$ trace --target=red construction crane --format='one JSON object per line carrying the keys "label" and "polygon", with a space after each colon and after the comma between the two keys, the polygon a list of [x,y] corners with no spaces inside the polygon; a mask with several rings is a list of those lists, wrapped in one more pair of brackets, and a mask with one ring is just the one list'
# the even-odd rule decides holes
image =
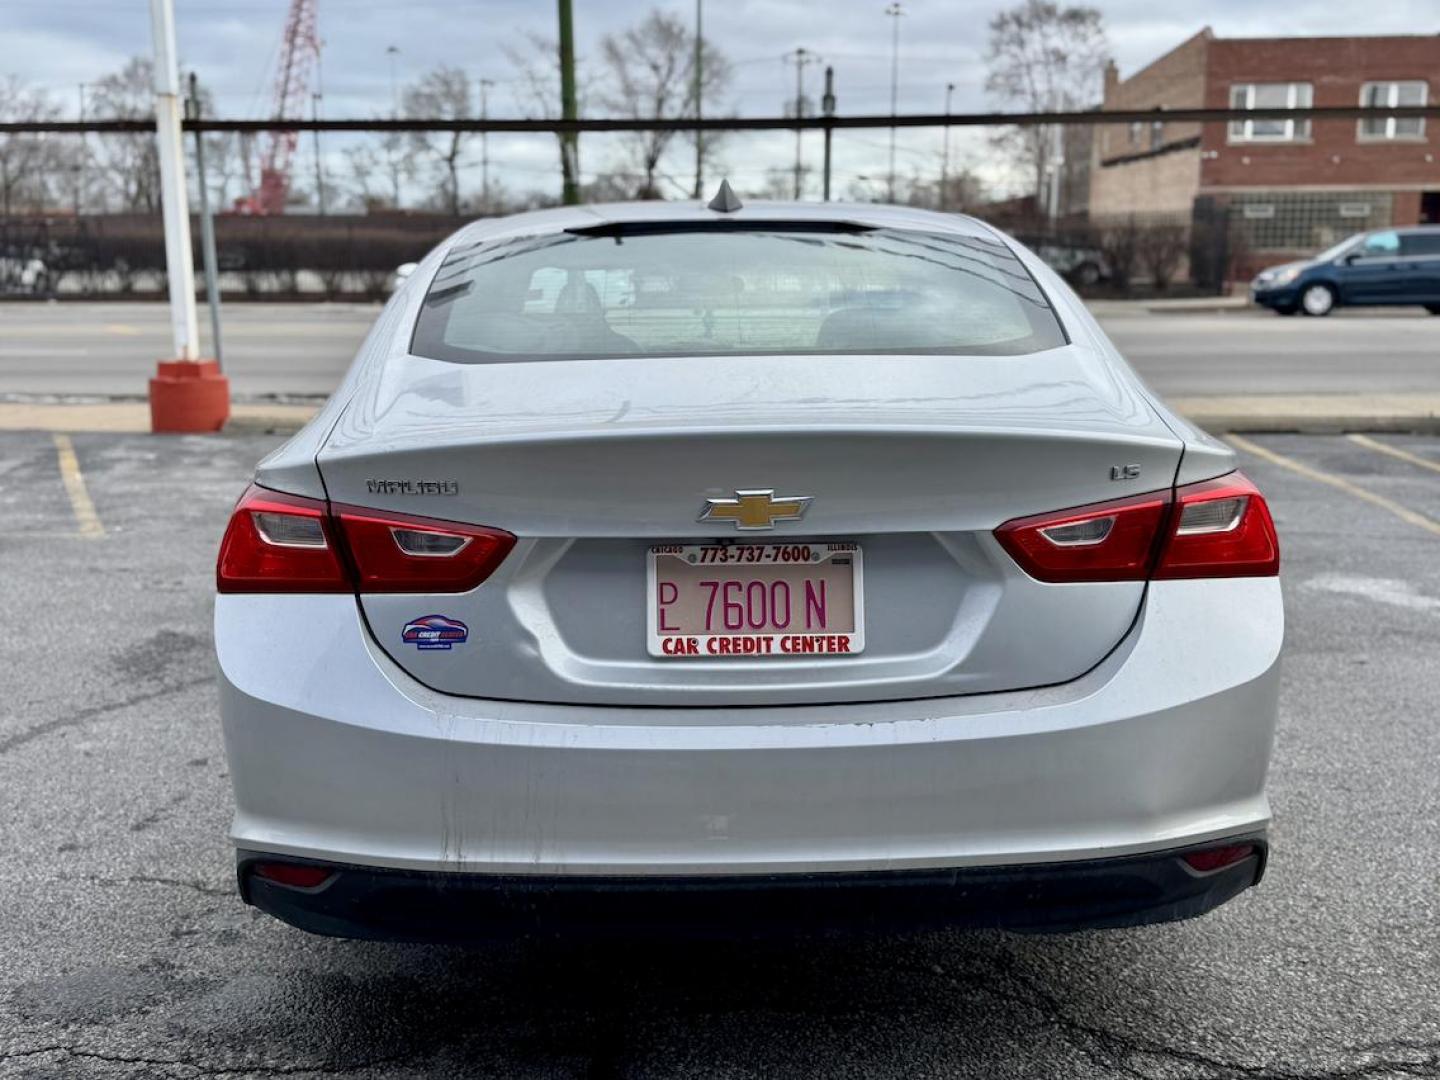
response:
{"label": "red construction crane", "polygon": [[[316,26],[316,0],[291,0],[283,35],[281,50],[272,97],[273,106],[271,119],[278,121],[303,117],[311,75],[318,62],[320,46]],[[250,193],[236,201],[236,210],[241,213],[258,214],[277,214],[283,212],[291,181],[291,165],[298,139],[298,132],[291,130],[272,130],[267,135],[261,160],[259,182]]]}

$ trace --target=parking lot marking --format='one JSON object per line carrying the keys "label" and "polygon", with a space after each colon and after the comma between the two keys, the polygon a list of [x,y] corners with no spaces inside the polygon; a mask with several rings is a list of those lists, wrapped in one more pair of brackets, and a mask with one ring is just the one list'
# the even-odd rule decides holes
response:
{"label": "parking lot marking", "polygon": [[1266,448],[1240,436],[1231,434],[1226,439],[1238,449],[1313,480],[1327,485],[1380,507],[1406,522],[1421,528],[1440,537],[1440,522],[1383,496],[1367,490],[1337,475],[1328,473]]}
{"label": "parking lot marking", "polygon": [[1440,462],[1434,461],[1400,448],[1389,445],[1362,434],[1351,434],[1347,436],[1350,441],[1365,448],[1391,456],[1416,466],[1440,473]]}
{"label": "parking lot marking", "polygon": [[52,437],[56,448],[59,468],[78,528],[78,535],[88,538],[98,538],[104,536],[104,531],[86,487],[70,436],[63,433],[53,433]]}

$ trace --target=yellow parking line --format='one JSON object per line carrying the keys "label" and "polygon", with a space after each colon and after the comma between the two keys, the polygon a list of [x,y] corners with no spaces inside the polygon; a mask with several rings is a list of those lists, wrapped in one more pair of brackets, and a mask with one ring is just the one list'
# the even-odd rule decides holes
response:
{"label": "yellow parking line", "polygon": [[1384,509],[1407,523],[1421,528],[1440,537],[1440,522],[1383,496],[1367,490],[1339,476],[1322,471],[1299,461],[1268,449],[1237,435],[1228,435],[1227,440],[1239,449],[1313,480],[1335,488]]}
{"label": "yellow parking line", "polygon": [[1349,434],[1348,439],[1356,444],[1377,452],[1383,453],[1419,467],[1440,473],[1440,462],[1434,461],[1400,448],[1386,444],[1362,434]]}
{"label": "yellow parking line", "polygon": [[77,523],[79,536],[89,538],[98,538],[104,536],[104,531],[86,487],[70,436],[62,433],[53,433],[52,437],[56,448],[59,470]]}

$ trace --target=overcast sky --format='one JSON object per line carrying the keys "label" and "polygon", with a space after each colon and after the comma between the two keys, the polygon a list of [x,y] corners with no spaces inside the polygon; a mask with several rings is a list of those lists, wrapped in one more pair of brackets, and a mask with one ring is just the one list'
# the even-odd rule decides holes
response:
{"label": "overcast sky", "polygon": [[[497,83],[491,93],[491,115],[519,115],[519,86],[501,48],[528,30],[553,36],[555,8],[548,0],[476,0],[468,3],[419,0],[318,0],[325,116],[364,117],[390,112],[392,57],[401,85],[438,65],[454,65]],[[801,44],[835,67],[840,113],[885,112],[889,108],[890,26],[881,0],[706,0],[705,35],[734,62],[736,79],[726,100],[710,105],[744,114],[774,114],[794,91],[794,70],[780,56]],[[1440,32],[1440,7],[1435,0],[1286,0],[1285,4],[1247,0],[1101,0],[1111,50],[1125,76],[1208,24],[1221,36],[1422,33]],[[79,87],[150,49],[148,6],[143,0],[1,0],[0,75],[13,74],[48,90],[74,111]],[[181,58],[211,88],[222,114],[232,117],[264,117],[288,0],[175,0]],[[1007,4],[969,0],[907,0],[901,25],[899,111],[941,111],[947,83],[955,83],[955,111],[986,109],[983,56],[989,19]],[[693,21],[694,0],[573,0],[578,54],[594,57],[600,37],[638,21],[654,6]],[[553,139],[507,136],[490,139],[495,178],[512,189],[558,189]],[[727,170],[742,186],[760,184],[767,168],[793,163],[794,135],[782,132],[730,137],[725,154]],[[843,193],[856,175],[879,176],[886,170],[886,132],[864,131],[836,135],[837,191]],[[938,132],[900,132],[898,171],[936,171],[940,144]],[[955,133],[954,160],[996,181],[1003,180],[981,132]],[[615,150],[605,139],[585,139],[581,163],[587,175],[612,165]],[[334,136],[325,157],[338,169],[339,136]],[[819,161],[819,134],[805,149],[811,161]],[[677,174],[686,170],[682,149],[671,165]],[[477,187],[478,142],[470,157]],[[811,68],[811,90],[818,90],[818,74]],[[310,168],[306,143],[299,165]]]}

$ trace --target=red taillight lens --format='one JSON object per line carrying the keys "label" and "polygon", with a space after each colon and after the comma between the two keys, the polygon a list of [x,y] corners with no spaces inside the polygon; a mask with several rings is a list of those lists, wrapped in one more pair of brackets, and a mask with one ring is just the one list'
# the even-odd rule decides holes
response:
{"label": "red taillight lens", "polygon": [[217,564],[217,590],[222,593],[457,593],[472,590],[492,574],[514,546],[514,535],[485,527],[345,506],[330,508],[325,501],[274,492],[252,485],[238,502],[223,539]]}
{"label": "red taillight lens", "polygon": [[1264,498],[1252,482],[1237,471],[1226,476],[1177,489],[1174,521],[1153,577],[1167,579],[1276,575],[1279,569],[1279,548],[1273,522]]}
{"label": "red taillight lens", "polygon": [[997,528],[995,536],[1026,573],[1037,580],[1054,583],[1250,576],[1270,576],[1278,573],[1279,551],[1273,522],[1262,494],[1242,473],[1235,472],[1219,478],[1165,491],[1012,520]]}
{"label": "red taillight lens", "polygon": [[1194,870],[1201,873],[1214,871],[1237,863],[1251,856],[1255,851],[1254,845],[1244,844],[1240,845],[1228,845],[1196,851],[1186,852],[1180,857]]}
{"label": "red taillight lens", "polygon": [[352,591],[352,584],[337,552],[333,527],[327,517],[325,501],[277,493],[252,485],[242,496],[233,513],[221,545],[217,566],[217,589],[220,593],[275,592],[332,593]]}
{"label": "red taillight lens", "polygon": [[471,590],[488,578],[514,547],[515,536],[500,530],[421,517],[380,512],[356,507],[338,506],[334,510],[358,576],[360,593],[457,593]]}
{"label": "red taillight lens", "polygon": [[1028,575],[1044,582],[1082,582],[1144,580],[1152,563],[1156,541],[1170,505],[1170,492],[1161,492],[1012,520],[995,531],[999,541]]}
{"label": "red taillight lens", "polygon": [[327,882],[335,875],[336,871],[328,867],[284,862],[262,862],[255,865],[253,873],[257,876],[284,885],[299,888],[315,888]]}

